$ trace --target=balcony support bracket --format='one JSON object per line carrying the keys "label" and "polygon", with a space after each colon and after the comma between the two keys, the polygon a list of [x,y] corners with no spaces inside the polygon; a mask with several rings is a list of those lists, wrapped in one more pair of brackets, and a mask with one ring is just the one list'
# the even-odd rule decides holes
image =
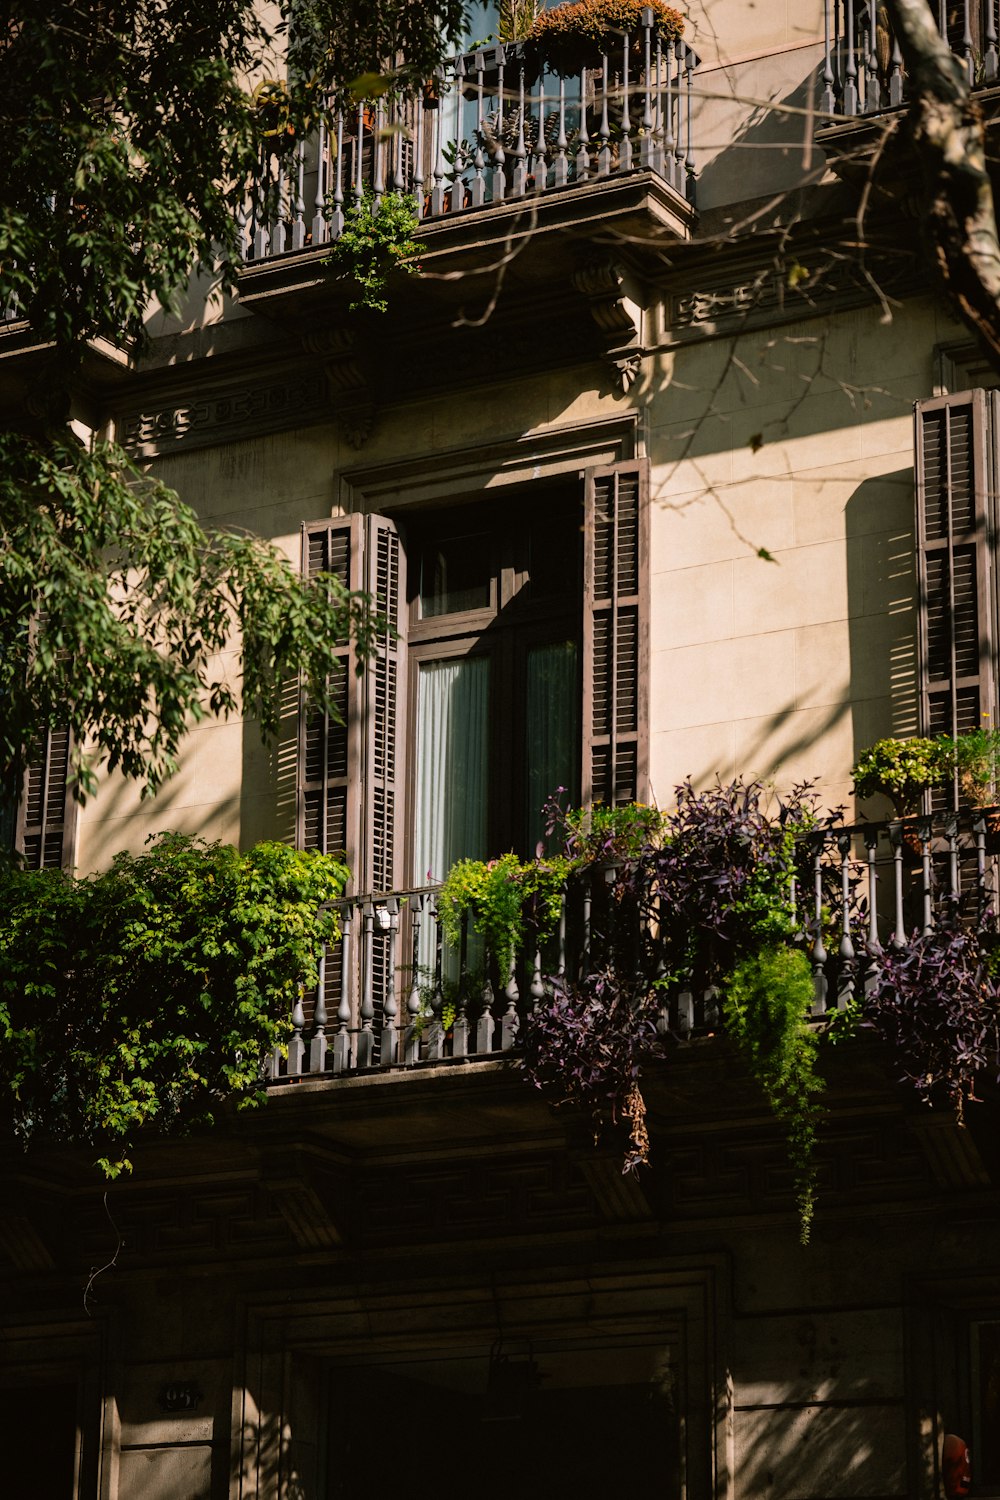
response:
{"label": "balcony support bracket", "polygon": [[375,424],[376,408],[373,393],[359,356],[353,332],[345,326],[304,332],[301,338],[306,351],[321,360],[330,398],[338,425],[347,441],[354,449],[360,449],[367,440]]}
{"label": "balcony support bracket", "polygon": [[601,337],[605,359],[611,368],[616,387],[623,394],[627,392],[638,374],[642,358],[640,339],[641,308],[626,295],[624,272],[611,259],[591,259],[571,273],[574,288],[584,298]]}

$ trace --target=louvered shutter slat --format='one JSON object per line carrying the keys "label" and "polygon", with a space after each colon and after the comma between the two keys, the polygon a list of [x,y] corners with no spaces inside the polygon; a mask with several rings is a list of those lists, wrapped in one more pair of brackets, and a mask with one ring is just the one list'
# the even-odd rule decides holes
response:
{"label": "louvered shutter slat", "polygon": [[646,463],[633,462],[589,473],[585,493],[585,557],[583,683],[584,701],[582,790],[584,802],[619,804],[648,797],[648,480]]}
{"label": "louvered shutter slat", "polygon": [[988,518],[990,415],[984,391],[971,391],[919,403],[916,409],[917,545],[920,610],[921,723],[925,733],[957,735],[980,726],[994,714]]}
{"label": "louvered shutter slat", "polygon": [[72,747],[72,738],[66,725],[45,732],[42,737],[37,758],[27,769],[23,796],[18,811],[14,844],[29,869],[58,868],[72,865],[75,812],[69,781]]}

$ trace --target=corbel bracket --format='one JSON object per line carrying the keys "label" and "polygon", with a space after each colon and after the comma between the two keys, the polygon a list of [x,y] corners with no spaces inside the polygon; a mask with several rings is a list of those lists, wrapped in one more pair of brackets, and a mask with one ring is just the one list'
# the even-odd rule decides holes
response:
{"label": "corbel bracket", "polygon": [[593,260],[579,267],[572,274],[573,287],[584,297],[601,336],[605,358],[610,366],[617,388],[623,393],[627,392],[638,374],[642,358],[637,306],[627,299],[624,289],[624,273],[612,260]]}
{"label": "corbel bracket", "polygon": [[359,357],[353,332],[345,326],[306,332],[302,336],[302,343],[308,353],[316,356],[321,360],[336,420],[348,443],[355,449],[361,449],[375,425],[376,409],[368,379]]}

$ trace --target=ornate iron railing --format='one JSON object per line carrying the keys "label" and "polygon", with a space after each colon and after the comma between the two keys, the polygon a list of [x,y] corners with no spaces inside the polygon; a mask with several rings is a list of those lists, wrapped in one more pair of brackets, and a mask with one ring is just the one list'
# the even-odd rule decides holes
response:
{"label": "ornate iron railing", "polygon": [[434,220],[645,168],[656,173],[681,197],[693,201],[695,172],[691,124],[693,80],[699,58],[683,40],[665,46],[655,32],[652,10],[645,10],[640,31],[614,40],[598,65],[567,78],[530,69],[522,44],[492,45],[450,58],[420,101],[373,100],[333,111],[310,139],[265,151],[254,191],[239,220],[244,260],[258,262],[338,240],[351,207],[369,194],[376,205],[386,196],[412,195],[419,219]]}
{"label": "ornate iron railing", "polygon": [[[529,1012],[544,1000],[556,978],[578,978],[602,960],[613,903],[604,898],[617,877],[614,868],[595,867],[566,883],[558,929],[547,948],[523,955],[501,975],[464,920],[457,948],[448,946],[437,908],[438,887],[355,896],[338,903],[343,938],[325,957],[318,992],[296,1007],[287,1053],[276,1054],[270,1065],[271,1081],[498,1056],[515,1048]],[[995,919],[1000,839],[994,820],[1000,813],[975,811],[890,822],[819,827],[802,839],[800,871],[788,894],[799,946],[810,957],[814,976],[813,1016],[818,1023],[863,997],[877,977],[880,956],[934,930],[947,907],[971,927],[991,925]],[[720,1018],[717,990],[681,990],[661,996],[659,1028],[682,1038],[716,1027]],[[635,944],[636,960],[650,988],[657,977],[657,893],[652,888]]]}
{"label": "ornate iron railing", "polygon": [[[885,0],[824,0],[825,39],[821,109],[826,113],[850,117],[875,114],[903,103],[907,93],[907,82],[901,51],[891,25]],[[972,87],[995,85],[998,81],[998,0],[930,0],[940,32],[962,64]]]}

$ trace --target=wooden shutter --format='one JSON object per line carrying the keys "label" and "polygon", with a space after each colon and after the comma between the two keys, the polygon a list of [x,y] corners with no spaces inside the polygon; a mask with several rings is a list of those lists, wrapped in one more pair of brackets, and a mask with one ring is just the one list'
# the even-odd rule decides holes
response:
{"label": "wooden shutter", "polygon": [[[347,857],[358,890],[360,845],[362,690],[354,668],[353,650],[349,641],[343,640],[335,680],[329,687],[341,721],[303,701],[299,729],[298,843],[300,847]],[[331,573],[351,591],[362,588],[362,517],[355,516],[305,527],[303,539],[303,570],[311,578],[323,573]]]}
{"label": "wooden shutter", "polygon": [[920,613],[921,727],[925,734],[958,734],[995,721],[990,593],[989,500],[993,425],[985,391],[974,390],[918,403],[916,410],[916,524]]}
{"label": "wooden shutter", "polygon": [[17,811],[15,845],[28,869],[71,867],[73,861],[73,837],[75,830],[75,809],[69,787],[72,741],[68,726],[47,730],[41,740],[37,757],[29,766],[25,778],[23,795]]}
{"label": "wooden shutter", "polygon": [[406,613],[405,559],[398,532],[392,520],[374,514],[367,519],[365,586],[378,612],[385,615],[393,629],[378,639],[375,658],[366,671],[363,870],[366,890],[378,893],[396,889],[402,881],[402,772],[400,735],[405,727],[405,647]]}
{"label": "wooden shutter", "polygon": [[585,490],[585,548],[583,643],[583,732],[582,801],[617,805],[648,798],[649,561],[648,467],[645,462],[630,462],[588,472]]}

